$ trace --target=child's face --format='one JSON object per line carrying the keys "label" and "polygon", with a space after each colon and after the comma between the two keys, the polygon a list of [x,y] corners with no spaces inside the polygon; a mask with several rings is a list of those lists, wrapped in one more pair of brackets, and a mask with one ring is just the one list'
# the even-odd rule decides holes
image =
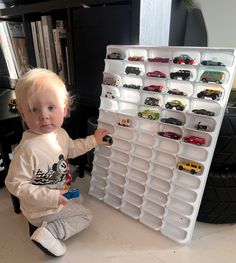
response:
{"label": "child's face", "polygon": [[56,130],[56,129],[60,128],[67,113],[67,108],[63,100],[55,89],[49,87],[49,88],[41,90],[36,96],[32,98],[29,105],[23,106],[22,111],[22,116],[28,127],[30,131],[39,134],[44,134],[49,133]]}

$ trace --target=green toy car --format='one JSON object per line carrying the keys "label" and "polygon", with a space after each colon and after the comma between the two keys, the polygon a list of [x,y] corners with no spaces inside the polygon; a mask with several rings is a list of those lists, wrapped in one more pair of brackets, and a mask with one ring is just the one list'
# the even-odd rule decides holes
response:
{"label": "green toy car", "polygon": [[173,100],[168,102],[165,104],[165,107],[168,109],[176,108],[176,110],[181,111],[183,111],[185,107],[181,101],[177,100]]}
{"label": "green toy car", "polygon": [[145,110],[141,112],[138,112],[138,117],[146,118],[152,120],[158,120],[160,116],[159,112],[149,110]]}

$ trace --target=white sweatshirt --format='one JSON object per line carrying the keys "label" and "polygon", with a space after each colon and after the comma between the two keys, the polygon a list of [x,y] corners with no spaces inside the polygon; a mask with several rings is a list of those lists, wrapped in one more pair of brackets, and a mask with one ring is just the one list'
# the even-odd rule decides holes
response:
{"label": "white sweatshirt", "polygon": [[56,213],[62,209],[62,205],[58,206],[59,194],[59,189],[64,189],[67,183],[70,179],[69,167],[68,162],[68,158],[74,158],[85,153],[94,148],[97,144],[95,137],[92,135],[84,139],[72,140],[68,135],[64,129],[61,128],[56,131],[51,133],[39,135],[28,131],[24,132],[23,137],[20,143],[15,149],[9,169],[8,174],[5,180],[5,184],[10,193],[18,197],[20,201],[21,210],[26,218],[35,218],[50,214]]}

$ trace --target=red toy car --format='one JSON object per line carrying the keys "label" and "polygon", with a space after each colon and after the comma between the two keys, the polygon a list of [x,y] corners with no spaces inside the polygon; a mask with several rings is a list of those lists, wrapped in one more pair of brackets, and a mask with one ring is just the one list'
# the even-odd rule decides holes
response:
{"label": "red toy car", "polygon": [[177,89],[169,89],[167,93],[170,94],[176,95],[187,96],[187,94]]}
{"label": "red toy car", "polygon": [[143,90],[149,91],[160,92],[163,90],[163,86],[161,85],[151,85],[143,87]]}
{"label": "red toy car", "polygon": [[181,54],[181,55],[174,58],[173,61],[175,64],[188,64],[193,65],[195,63],[194,59],[192,59],[189,55],[185,54]]}
{"label": "red toy car", "polygon": [[144,59],[144,57],[142,56],[130,56],[129,58],[128,56],[128,61],[143,61]]}
{"label": "red toy car", "polygon": [[170,61],[170,59],[169,58],[155,57],[153,58],[148,58],[148,61],[151,62],[156,62],[165,63],[169,63]]}
{"label": "red toy car", "polygon": [[162,73],[164,72],[158,71],[154,71],[152,72],[148,72],[146,75],[150,77],[151,77],[166,78],[166,74]]}
{"label": "red toy car", "polygon": [[178,140],[179,139],[181,138],[181,135],[178,134],[173,132],[159,132],[158,134],[164,137],[165,137]]}
{"label": "red toy car", "polygon": [[204,145],[206,143],[205,138],[203,138],[195,136],[191,136],[187,137],[184,137],[184,142],[190,143],[198,145]]}

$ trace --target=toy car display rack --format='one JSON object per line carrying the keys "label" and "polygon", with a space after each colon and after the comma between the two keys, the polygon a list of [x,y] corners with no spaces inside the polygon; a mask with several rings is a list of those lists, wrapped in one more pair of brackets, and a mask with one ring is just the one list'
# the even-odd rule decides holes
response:
{"label": "toy car display rack", "polygon": [[234,49],[222,48],[161,47],[123,46],[112,45],[107,47],[99,117],[98,122],[98,127],[107,129],[113,140],[112,146],[98,146],[95,151],[89,194],[118,210],[179,243],[187,243],[191,241],[196,220],[219,132],[229,96],[234,76],[236,62]]}

